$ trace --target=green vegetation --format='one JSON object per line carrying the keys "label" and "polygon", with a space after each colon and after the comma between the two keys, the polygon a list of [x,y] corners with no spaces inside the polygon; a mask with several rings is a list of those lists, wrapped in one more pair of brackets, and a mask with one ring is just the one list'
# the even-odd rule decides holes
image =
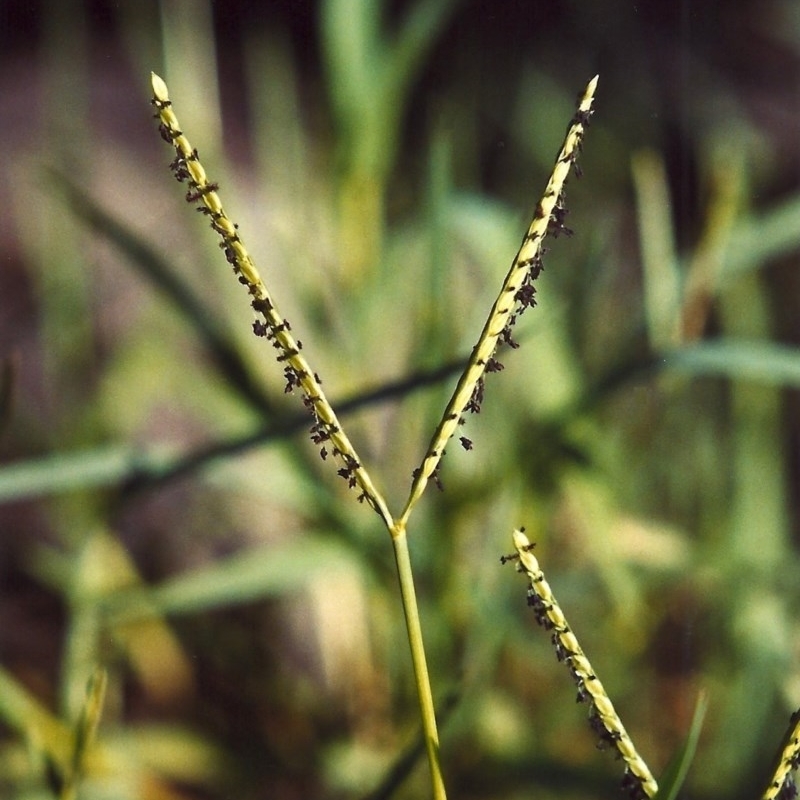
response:
{"label": "green vegetation", "polygon": [[[656,143],[633,147],[614,118],[621,104],[602,76],[597,107],[579,163],[587,177],[569,182],[566,213],[559,183],[533,222],[551,230],[541,276],[529,233],[508,277],[518,301],[522,275],[535,265],[538,306],[515,322],[517,349],[503,347],[509,314],[489,318],[482,348],[472,351],[562,140],[577,82],[591,74],[576,55],[558,82],[544,75],[533,53],[489,111],[466,75],[410,135],[405,127],[419,81],[464,7],[452,0],[417,0],[391,15],[369,0],[325,0],[317,23],[324,80],[308,87],[299,59],[279,34],[245,37],[238,90],[250,108],[249,153],[235,153],[227,139],[240,123],[221,112],[211,11],[164,3],[159,48],[154,21],[125,11],[119,19],[142,77],[153,67],[165,76],[190,148],[183,153],[163,82],[153,83],[164,134],[180,151],[172,169],[209,212],[202,218],[182,207],[162,165],[167,150],[150,128],[137,147],[103,147],[84,61],[85,20],[62,12],[45,34],[44,106],[55,131],[69,123],[70,137],[44,136],[23,174],[45,175],[43,192],[20,180],[13,208],[36,301],[36,347],[4,356],[0,413],[5,448],[0,480],[8,554],[0,676],[0,793],[8,798],[144,798],[445,797],[614,797],[626,768],[636,795],[673,799],[684,784],[703,797],[780,797],[797,757],[798,681],[798,591],[789,401],[800,384],[800,355],[781,327],[797,299],[776,296],[769,268],[800,250],[800,196],[785,191],[755,203],[765,179],[763,144],[733,112],[696,134],[697,209],[687,236],[668,162]],[[510,156],[494,194],[480,182],[478,119],[501,110]],[[532,587],[529,610],[520,579],[497,562],[523,524],[539,561],[517,533],[516,555]],[[491,364],[480,415],[456,424]],[[556,163],[563,182],[582,131]],[[619,749],[624,762],[594,751],[598,740]],[[577,706],[570,675],[592,704]],[[226,256],[246,290],[225,274]],[[588,691],[596,668],[605,691]],[[146,124],[145,81],[137,105]]]}

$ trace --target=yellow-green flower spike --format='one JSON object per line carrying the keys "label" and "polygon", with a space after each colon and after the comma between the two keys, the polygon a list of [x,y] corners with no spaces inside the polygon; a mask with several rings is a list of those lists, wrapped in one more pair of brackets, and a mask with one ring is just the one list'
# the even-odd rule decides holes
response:
{"label": "yellow-green flower spike", "polygon": [[528,603],[534,610],[538,622],[546,629],[552,631],[552,639],[558,659],[567,665],[578,687],[578,700],[590,702],[590,723],[600,737],[601,744],[613,745],[620,754],[626,765],[623,787],[631,798],[642,800],[656,796],[658,786],[647,765],[638,753],[617,714],[612,703],[570,627],[532,551],[533,546],[522,530],[514,530],[513,538],[516,555],[502,558],[503,563],[511,558],[519,560],[520,571],[525,572],[529,581]]}
{"label": "yellow-green flower spike", "polygon": [[800,766],[800,709],[792,715],[789,729],[784,740],[784,745],[780,754],[777,767],[770,783],[762,796],[762,800],[779,800],[784,797],[796,797],[796,790],[794,786],[792,773]]}
{"label": "yellow-green flower spike", "polygon": [[302,344],[292,336],[290,324],[278,311],[234,224],[225,213],[218,191],[218,185],[209,181],[198,155],[180,128],[178,120],[174,113],[166,84],[157,74],[151,73],[153,96],[152,103],[156,109],[161,137],[175,148],[176,156],[170,167],[178,181],[188,183],[187,201],[203,203],[198,209],[210,217],[212,229],[222,238],[221,247],[239,280],[247,289],[252,298],[251,305],[259,318],[253,325],[254,333],[268,339],[279,352],[278,361],[283,363],[287,392],[299,387],[304,394],[304,401],[314,420],[311,430],[312,440],[321,447],[322,458],[328,457],[327,443],[330,443],[332,454],[342,464],[338,472],[352,487],[360,487],[359,499],[367,501],[377,512],[389,529],[394,523],[385,501],[362,464],[351,442],[342,429],[337,417],[322,389],[320,380],[301,353]]}
{"label": "yellow-green flower spike", "polygon": [[[409,496],[399,520],[402,526],[431,479],[436,479],[444,449],[460,424],[466,411],[479,412],[483,396],[483,381],[485,373],[502,369],[494,354],[499,344],[504,342],[515,347],[511,332],[519,314],[534,303],[534,281],[542,268],[541,256],[543,240],[547,234],[572,233],[565,227],[564,188],[570,169],[575,164],[592,111],[594,96],[598,80],[596,75],[587,85],[556,161],[544,194],[538,205],[533,219],[469,359],[430,443],[420,467],[415,471]],[[462,437],[462,446],[471,449],[471,441]]]}

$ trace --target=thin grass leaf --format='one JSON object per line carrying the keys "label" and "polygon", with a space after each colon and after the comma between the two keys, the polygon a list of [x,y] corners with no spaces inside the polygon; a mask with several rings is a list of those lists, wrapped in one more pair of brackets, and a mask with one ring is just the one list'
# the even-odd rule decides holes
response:
{"label": "thin grass leaf", "polygon": [[69,769],[61,793],[61,800],[73,800],[77,795],[79,785],[84,775],[88,753],[93,745],[103,708],[108,678],[105,668],[97,667],[91,677],[87,685],[84,705],[74,733],[74,749]]}
{"label": "thin grass leaf", "polygon": [[684,783],[696,752],[708,704],[708,698],[706,692],[701,692],[698,697],[689,730],[685,741],[663,773],[659,780],[659,789],[654,800],[675,800]]}
{"label": "thin grass leaf", "polygon": [[19,732],[35,750],[45,754],[50,762],[63,774],[75,750],[73,734],[67,726],[47,709],[20,683],[11,674],[0,667],[0,718],[11,728]]}
{"label": "thin grass leaf", "polygon": [[338,261],[341,277],[351,285],[358,285],[367,273],[384,262],[385,206],[388,182],[397,158],[399,135],[415,77],[420,73],[425,57],[456,5],[457,0],[417,0],[403,16],[395,36],[385,32],[382,23],[388,4],[377,0],[327,0],[321,4],[322,46],[329,95],[338,134]]}
{"label": "thin grass leaf", "polygon": [[195,614],[213,609],[261,600],[302,590],[321,572],[353,568],[352,558],[348,552],[328,538],[306,531],[301,540],[249,550],[187,574],[170,579],[157,586],[120,591],[108,597],[104,605],[115,626],[155,615]]}
{"label": "thin grass leaf", "polygon": [[18,366],[16,358],[10,356],[4,358],[0,367],[0,436],[1,438],[9,425],[12,417],[13,410],[14,390],[17,378],[17,374]]}
{"label": "thin grass leaf", "polygon": [[[425,752],[424,730],[396,759],[378,786],[367,795],[361,800],[389,800],[395,794],[408,778]],[[444,725],[459,700],[459,696],[453,693],[446,697],[440,708],[440,721]]]}
{"label": "thin grass leaf", "polygon": [[0,470],[0,502],[18,501],[40,496],[114,485],[125,481],[140,470],[151,471],[161,469],[174,459],[174,450],[171,457],[164,448],[145,451],[125,444],[49,455],[3,466]]}
{"label": "thin grass leaf", "polygon": [[[297,412],[275,417],[268,425],[245,434],[211,442],[187,452],[177,453],[173,447],[156,446],[144,448],[121,445],[59,453],[25,460],[0,467],[0,503],[23,500],[85,489],[124,485],[126,494],[133,494],[148,490],[196,472],[224,459],[237,456],[252,449],[295,434],[308,426],[308,414]],[[352,395],[335,404],[341,418],[368,406],[393,401],[441,382],[461,370],[466,362],[466,357],[431,370],[417,373],[390,383]]]}
{"label": "thin grass leaf", "polygon": [[682,282],[673,233],[674,228],[666,172],[663,161],[652,151],[643,151],[633,155],[632,164],[638,219],[639,240],[642,260],[644,288],[644,306],[650,344],[653,349],[658,351],[676,343],[677,326],[676,322],[680,307],[681,287]]}
{"label": "thin grass leaf", "polygon": [[757,340],[742,340],[731,337],[708,341],[689,347],[670,352],[657,362],[660,369],[696,375],[715,375],[735,380],[749,380],[769,385],[800,388],[800,349],[772,342]]}
{"label": "thin grass leaf", "polygon": [[82,543],[80,559],[71,576],[71,584],[68,588],[72,612],[65,645],[65,667],[62,671],[62,690],[67,708],[73,708],[84,699],[78,693],[82,691],[87,669],[92,668],[92,662],[103,657],[103,644],[107,635],[113,637],[118,652],[123,655],[142,689],[155,698],[172,698],[186,692],[193,682],[192,665],[179,640],[164,619],[155,611],[131,624],[109,624],[103,613],[108,599],[127,592],[147,591],[136,565],[127,551],[115,536],[103,530],[97,530]]}
{"label": "thin grass leaf", "polygon": [[329,79],[329,92],[342,134],[345,150],[343,156],[352,168],[363,169],[380,181],[394,162],[399,124],[413,80],[421,68],[427,53],[460,0],[418,0],[406,14],[394,41],[381,30],[381,19],[386,4],[377,0],[327,0],[322,5],[322,38]]}
{"label": "thin grass leaf", "polygon": [[90,228],[105,238],[119,250],[142,277],[146,279],[169,302],[191,327],[205,347],[226,385],[232,388],[247,402],[265,416],[274,413],[275,405],[256,380],[234,341],[223,326],[214,310],[197,295],[187,281],[183,280],[155,250],[152,246],[129,228],[104,210],[66,176],[51,169],[49,175],[64,196],[72,212]]}
{"label": "thin grass leaf", "polygon": [[408,93],[410,87],[423,64],[426,56],[449,19],[462,0],[418,0],[407,13],[401,28],[396,37],[394,47],[389,56],[388,74],[387,78],[394,87],[393,96],[399,98]]}
{"label": "thin grass leaf", "polygon": [[800,249],[800,196],[796,196],[759,216],[751,216],[737,222],[736,229],[732,234],[724,257],[720,280],[728,282],[740,273],[760,268],[768,264],[770,260]]}
{"label": "thin grass leaf", "polygon": [[714,299],[725,286],[719,280],[724,268],[726,252],[730,241],[737,228],[744,199],[744,182],[743,153],[734,143],[717,151],[711,163],[710,188],[711,196],[707,212],[707,218],[701,238],[689,260],[683,290],[680,326],[680,341],[686,343],[700,339],[707,326]]}
{"label": "thin grass leaf", "polygon": [[[191,728],[173,724],[148,723],[128,727],[118,741],[119,750],[128,755],[134,754],[139,768],[180,784],[211,786],[219,782],[221,776],[236,768],[233,757],[220,746],[210,741]],[[186,794],[171,791],[164,796],[160,791],[155,795],[160,800],[185,800]]]}

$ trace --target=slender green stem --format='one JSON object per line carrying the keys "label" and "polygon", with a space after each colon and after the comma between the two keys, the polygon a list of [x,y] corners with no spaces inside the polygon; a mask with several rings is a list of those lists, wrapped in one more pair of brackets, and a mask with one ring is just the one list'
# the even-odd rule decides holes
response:
{"label": "slender green stem", "polygon": [[446,792],[439,757],[439,740],[432,694],[425,653],[405,527],[395,526],[392,531],[392,537],[409,642],[410,646],[426,748],[430,766],[434,800],[446,800]]}

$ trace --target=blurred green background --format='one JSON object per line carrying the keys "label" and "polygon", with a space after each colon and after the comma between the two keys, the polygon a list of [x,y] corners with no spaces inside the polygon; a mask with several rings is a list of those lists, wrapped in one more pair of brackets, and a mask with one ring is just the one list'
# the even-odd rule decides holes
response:
{"label": "blurred green background", "polygon": [[425,0],[22,2],[0,2],[0,198],[0,461],[0,792],[16,800],[53,797],[94,665],[109,668],[107,703],[81,799],[428,797],[427,766],[414,752],[419,725],[389,536],[310,444],[300,398],[286,395],[272,349],[251,334],[252,313],[202,216],[192,213],[166,167],[173,155],[159,137],[149,104],[149,70],[165,77],[180,120],[283,311],[395,513],[530,219],[582,87],[600,72],[596,111],[567,200],[574,237],[549,241],[538,304],[516,327],[521,349],[500,354],[506,370],[488,378],[484,410],[463,428],[475,450],[451,444],[441,472],[445,491],[430,490],[411,522],[410,539],[433,684],[442,712],[442,761],[452,798],[617,797],[620,763],[598,750],[573,686],[525,603],[525,581],[499,562],[514,526],[524,525],[557,596],[642,754],[658,776],[685,737],[699,691],[708,692],[709,711],[688,783],[695,798],[760,796],[791,711],[800,706],[799,416],[800,358],[800,9],[795,0],[742,0],[738,3]]}

